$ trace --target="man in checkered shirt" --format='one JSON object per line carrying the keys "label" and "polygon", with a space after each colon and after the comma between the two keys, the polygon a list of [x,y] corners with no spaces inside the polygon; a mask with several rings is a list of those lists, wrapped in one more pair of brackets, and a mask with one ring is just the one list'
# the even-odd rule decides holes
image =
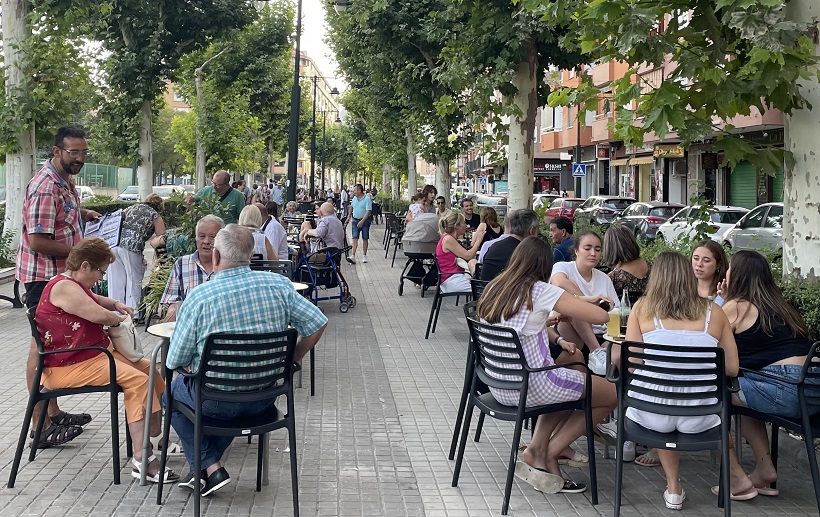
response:
{"label": "man in checkered shirt", "polygon": [[[70,125],[62,127],[57,131],[51,157],[35,175],[27,186],[23,205],[22,230],[18,249],[16,278],[26,286],[26,306],[32,311],[37,307],[44,287],[51,278],[65,271],[65,262],[71,248],[82,239],[82,222],[101,217],[98,212],[81,208],[80,199],[76,191],[74,178],[81,170],[89,153],[85,132],[80,126]],[[46,448],[66,443],[80,434],[83,426],[92,421],[89,414],[69,414],[59,410],[56,399],[52,399],[49,404],[42,437],[37,447]],[[32,337],[26,368],[26,384],[30,389],[36,369],[38,354],[35,342]],[[39,403],[34,412],[33,419],[36,423],[41,408]]]}
{"label": "man in checkered shirt", "polygon": [[[254,334],[285,331],[291,324],[300,335],[293,358],[298,365],[307,353],[317,344],[327,325],[327,318],[318,308],[296,292],[290,280],[283,276],[266,272],[252,271],[249,266],[253,251],[253,236],[247,228],[234,224],[229,224],[217,234],[213,248],[213,262],[215,273],[211,280],[198,286],[189,293],[179,311],[174,332],[171,338],[166,364],[168,368],[190,367],[193,372],[199,368],[202,353],[209,335],[222,332]],[[232,440],[232,437],[202,435],[200,479],[205,480],[201,495],[208,495],[230,483],[230,477],[219,461]],[[252,416],[268,410],[274,401],[227,404],[206,399],[202,404],[203,416],[221,419],[230,419],[242,416]],[[194,431],[193,423],[178,411],[173,411],[171,417],[172,425],[179,436],[190,468],[189,474],[179,485],[191,489],[200,489],[200,484],[193,471]],[[174,400],[194,407],[193,384],[180,376],[173,381],[171,388]]]}

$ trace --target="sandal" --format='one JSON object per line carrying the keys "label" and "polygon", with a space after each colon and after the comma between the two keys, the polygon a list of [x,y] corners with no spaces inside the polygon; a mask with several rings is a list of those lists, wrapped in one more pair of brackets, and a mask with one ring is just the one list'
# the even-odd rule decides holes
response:
{"label": "sandal", "polygon": [[[47,428],[42,430],[39,442],[35,445],[37,449],[45,449],[62,445],[71,441],[82,433],[83,429],[77,426],[67,426],[53,423]],[[33,434],[30,436],[33,438]]]}
{"label": "sandal", "polygon": [[[759,495],[758,491],[753,485],[742,492],[736,493],[732,493],[730,497],[732,501],[744,501],[751,500]],[[719,495],[719,486],[711,486],[711,491],[715,496]]]}
{"label": "sandal", "polygon": [[578,451],[574,451],[573,458],[565,457],[559,457],[558,461],[559,465],[565,465],[575,467],[589,467],[589,458],[584,454]]}
{"label": "sandal", "polygon": [[60,426],[84,426],[92,421],[92,416],[86,413],[74,414],[62,411],[57,415],[51,418],[53,423]]}
{"label": "sandal", "polygon": [[[167,454],[169,456],[180,456],[184,454],[184,451],[180,443],[176,442],[171,442],[168,447]],[[164,441],[160,441],[154,445],[152,440],[152,446],[153,444],[156,451],[161,452],[164,446]]]}
{"label": "sandal", "polygon": [[660,461],[657,455],[653,454],[649,452],[647,452],[637,457],[634,462],[637,465],[644,467],[656,467],[661,465]]}
{"label": "sandal", "polygon": [[[165,469],[163,483],[172,483],[180,480],[180,476],[167,467]],[[134,467],[131,472],[132,477],[139,480],[141,477],[141,473],[142,463],[134,458],[132,458],[132,463]],[[153,475],[146,474],[146,481],[153,483],[160,483],[159,472]],[[148,457],[148,464],[157,460],[155,454]]]}

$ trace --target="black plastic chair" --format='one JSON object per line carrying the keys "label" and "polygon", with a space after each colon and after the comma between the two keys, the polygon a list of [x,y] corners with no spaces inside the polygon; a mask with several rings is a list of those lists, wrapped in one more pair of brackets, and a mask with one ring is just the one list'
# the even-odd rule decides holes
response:
{"label": "black plastic chair", "polygon": [[[394,217],[388,224],[388,235],[384,246],[385,250],[385,254],[384,258],[387,259],[389,252],[389,248],[392,242],[396,246],[401,246],[401,237],[403,236],[405,225],[405,221]],[[395,249],[394,251],[394,258],[395,256]]]}
{"label": "black plastic chair", "polygon": [[480,297],[486,287],[490,282],[486,280],[481,280],[475,277],[471,279],[471,285],[473,300],[477,301]]}
{"label": "black plastic chair", "polygon": [[385,230],[382,243],[383,248],[387,249],[391,234],[391,229],[395,223],[398,219],[395,214],[391,213],[385,213]]}
{"label": "black plastic chair", "polygon": [[[790,419],[766,413],[762,413],[748,407],[733,405],[731,409],[733,415],[742,415],[771,423],[771,445],[770,453],[773,464],[777,469],[779,428],[783,428],[804,436],[809,466],[811,471],[818,511],[820,511],[820,475],[814,445],[814,438],[820,436],[820,415],[810,415],[808,410],[809,406],[820,406],[820,363],[811,361],[816,358],[820,358],[820,342],[815,342],[808,353],[800,377],[796,380],[788,379],[755,370],[755,374],[781,382],[797,386],[801,419]],[[776,488],[776,483],[772,483],[772,488]]]}
{"label": "black plastic chair", "polygon": [[[616,451],[622,451],[624,442],[628,440],[654,448],[681,451],[719,450],[721,455],[720,493],[717,506],[722,506],[726,517],[730,517],[730,498],[723,496],[729,492],[729,439],[731,398],[728,378],[725,373],[723,350],[717,347],[706,348],[625,341],[620,348],[620,361],[617,367],[611,366],[606,379],[616,383],[618,398],[618,423]],[[721,420],[720,425],[698,434],[687,434],[679,432],[661,433],[647,429],[630,420],[625,414],[628,407],[662,415],[701,418],[717,414]],[[623,475],[623,455],[618,454],[616,460],[616,478],[614,512],[615,517],[620,515]],[[696,388],[698,392],[683,393],[680,388]],[[684,368],[694,363],[699,366],[696,370]],[[653,397],[660,398],[660,402],[645,400]],[[700,402],[695,405],[674,405],[694,402]]]}
{"label": "black plastic chair", "polygon": [[[173,399],[171,390],[173,370],[166,371],[166,397],[168,402],[163,425],[163,436],[169,436],[172,409],[178,410],[194,424],[194,472],[201,472],[201,442],[203,434],[223,436],[260,436],[257,459],[257,475],[256,492],[261,491],[263,462],[267,457],[267,433],[284,427],[288,430],[294,516],[299,516],[294,400],[292,379],[297,333],[294,328],[283,332],[254,335],[222,333],[208,335],[199,367],[194,373],[180,367],[175,371],[194,384],[194,409]],[[261,414],[230,420],[224,420],[203,416],[201,409],[204,400],[231,402],[271,401],[271,409]],[[281,394],[287,398],[287,413],[283,415],[273,403]],[[194,490],[194,515],[200,516],[200,490]],[[163,480],[159,481],[157,492],[157,504],[162,504]],[[167,460],[167,449],[162,450],[160,472],[164,472]],[[244,379],[224,378],[225,375],[241,375]]]}
{"label": "black plastic chair", "polygon": [[289,279],[293,279],[293,262],[289,260],[252,260],[250,264],[250,269],[257,271],[266,271],[276,273],[284,276]]}
{"label": "black plastic chair", "polygon": [[[597,482],[593,438],[593,425],[591,409],[591,376],[585,364],[579,362],[536,368],[529,367],[517,333],[513,328],[482,323],[474,317],[467,316],[467,321],[470,333],[474,362],[472,380],[452,482],[453,487],[457,486],[474,407],[496,419],[515,422],[502,507],[502,516],[507,514],[519,444],[524,421],[544,414],[572,410],[583,410],[585,414],[589,461],[592,505],[598,505]],[[526,407],[526,402],[531,374],[576,365],[586,369],[586,397],[581,400],[542,406]],[[478,390],[481,382],[489,387],[520,392],[518,406],[505,406],[496,401],[491,393],[479,394]],[[503,376],[514,380],[500,380],[497,376]],[[471,309],[465,309],[465,314],[469,314]]]}
{"label": "black plastic chair", "polygon": [[[61,350],[45,351],[41,338],[37,329],[34,312],[30,308],[27,313],[31,329],[31,333],[35,341],[38,351],[37,367],[30,391],[30,395],[7,486],[13,489],[28,436],[34,409],[38,403],[42,403],[41,412],[34,431],[33,444],[39,443],[49,400],[63,396],[94,393],[109,393],[110,397],[112,444],[112,463],[114,479],[114,484],[120,484],[120,470],[121,472],[119,445],[118,396],[121,389],[116,382],[116,365],[113,355],[107,348],[99,346],[82,347]],[[107,355],[109,363],[109,384],[98,386],[87,386],[49,390],[41,387],[41,380],[45,357],[71,352],[76,352],[83,350],[99,350]],[[128,458],[133,455],[132,446],[128,429],[126,424],[126,443]],[[36,455],[37,447],[30,448],[29,461],[33,461]]]}
{"label": "black plastic chair", "polygon": [[428,321],[425,339],[428,339],[431,332],[435,333],[437,322],[441,307],[442,299],[449,297],[456,297],[456,305],[458,305],[458,298],[462,296],[469,298],[472,293],[470,292],[456,292],[444,293],[441,291],[442,275],[436,256],[433,256],[434,266],[437,272],[437,281],[436,288],[430,314]]}
{"label": "black plastic chair", "polygon": [[[467,359],[465,371],[465,375],[456,421],[454,427],[450,450],[448,456],[448,460],[453,460],[457,449],[458,439],[463,422],[463,418],[473,381],[475,358],[470,338],[468,341],[467,352]],[[477,301],[467,303],[464,307],[465,316],[469,319],[475,317]],[[474,441],[479,442],[485,417],[485,413],[481,412],[479,418],[477,425],[476,434]],[[479,380],[475,393],[481,395],[489,392],[489,388],[484,383]]]}
{"label": "black plastic chair", "polygon": [[403,244],[402,239],[404,235],[405,230],[405,226],[402,224],[400,228],[395,234],[393,252],[391,264],[391,268],[394,267],[397,251],[399,248],[403,249]]}

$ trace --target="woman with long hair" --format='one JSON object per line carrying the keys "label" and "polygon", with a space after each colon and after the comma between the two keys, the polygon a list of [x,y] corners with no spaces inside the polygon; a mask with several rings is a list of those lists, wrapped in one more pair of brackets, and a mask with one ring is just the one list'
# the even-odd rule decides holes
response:
{"label": "woman with long hair", "polygon": [[261,255],[261,260],[278,260],[278,255],[272,246],[270,242],[261,228],[264,223],[260,210],[254,205],[248,205],[241,211],[238,223],[242,226],[249,228],[253,234],[254,240],[254,255]]}
{"label": "woman with long hair", "polygon": [[[583,297],[593,303],[604,301],[611,307],[618,307],[620,303],[611,279],[604,273],[596,269],[601,260],[602,242],[598,234],[591,230],[586,230],[574,236],[575,262],[559,262],[554,265],[550,282],[575,296]],[[606,351],[601,345],[606,329],[605,325],[599,324],[595,325],[583,320],[562,318],[558,326],[559,334],[572,342],[582,344],[588,349],[590,366],[597,375],[605,375],[606,363]]]}
{"label": "woman with long hair", "polygon": [[[738,371],[738,355],[731,327],[723,311],[713,302],[705,299],[699,295],[696,281],[689,262],[684,256],[676,252],[663,252],[655,260],[651,277],[644,295],[633,307],[627,327],[626,339],[630,341],[685,346],[692,349],[692,364],[678,364],[682,371],[697,370],[699,350],[719,347],[724,350],[726,376],[736,376]],[[665,433],[676,431],[684,433],[700,433],[719,425],[721,421],[716,414],[709,418],[660,415],[629,407],[625,416],[639,425],[658,432]],[[678,451],[657,449],[657,453],[666,477],[667,487],[663,495],[668,509],[680,510],[685,499],[685,493],[678,478],[680,457]],[[698,391],[697,387],[684,389],[694,393]],[[643,372],[649,376],[655,375],[650,372]]]}
{"label": "woman with long hair", "polygon": [[470,274],[474,273],[476,261],[475,257],[480,248],[479,243],[473,245],[469,250],[464,248],[460,242],[466,231],[466,223],[463,215],[453,211],[447,211],[439,220],[439,230],[441,237],[436,247],[436,256],[439,268],[442,274],[440,287],[442,292],[471,292],[471,283],[464,270],[457,262],[459,258],[467,261]]}
{"label": "woman with long hair", "polygon": [[637,299],[646,289],[651,271],[652,263],[641,258],[639,245],[634,234],[628,227],[621,225],[610,226],[604,237],[602,255],[603,262],[612,268],[608,275],[611,279],[616,292],[620,298],[624,290],[628,291],[631,300]]}
{"label": "woman with long hair", "polygon": [[[543,238],[532,236],[524,239],[514,251],[507,266],[485,289],[477,305],[477,317],[485,322],[514,328],[518,334],[529,366],[539,368],[555,364],[548,348],[549,336],[547,332],[549,313],[554,310],[566,316],[592,323],[605,323],[608,319],[607,312],[582,297],[576,297],[549,283],[553,265],[550,244]],[[586,487],[563,478],[559,465],[559,458],[585,430],[585,416],[581,410],[539,416],[531,442],[522,453],[522,461],[516,465],[516,476],[547,493],[566,492],[582,492]],[[560,368],[530,375],[527,407],[577,400],[584,398],[586,377],[581,371],[569,368]],[[592,379],[592,411],[594,423],[601,421],[615,408],[616,398],[614,385],[595,375]],[[503,405],[518,405],[520,394],[514,391],[491,389],[494,398]]]}
{"label": "woman with long hair", "polygon": [[[479,242],[479,249],[486,242],[496,239],[502,235],[504,231],[498,221],[498,216],[496,211],[491,207],[485,207],[481,209],[480,218],[481,223],[478,225],[477,230],[481,230],[485,232],[482,238]],[[476,241],[475,235],[473,237],[473,245]]]}
{"label": "woman with long hair", "polygon": [[[739,379],[740,389],[735,402],[764,413],[795,419],[801,417],[796,385],[755,374],[751,370],[793,381],[798,379],[812,344],[807,327],[799,312],[786,301],[774,279],[770,265],[765,257],[754,251],[739,251],[732,256],[731,265],[726,274],[724,310],[733,329],[741,367],[747,369]],[[741,433],[754,451],[756,463],[748,477],[759,495],[777,496],[780,491],[770,486],[777,480],[777,474],[771,459],[766,427],[762,421],[742,416]],[[749,483],[732,449],[732,497],[743,494]],[[809,406],[809,410],[816,414],[820,408]]]}

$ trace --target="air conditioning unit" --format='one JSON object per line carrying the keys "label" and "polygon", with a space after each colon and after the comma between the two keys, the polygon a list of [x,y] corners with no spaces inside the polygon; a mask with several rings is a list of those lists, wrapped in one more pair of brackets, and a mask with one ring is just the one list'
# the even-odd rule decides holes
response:
{"label": "air conditioning unit", "polygon": [[670,171],[671,177],[678,178],[682,178],[687,176],[687,165],[685,161],[680,160],[676,160],[671,162],[670,167]]}

